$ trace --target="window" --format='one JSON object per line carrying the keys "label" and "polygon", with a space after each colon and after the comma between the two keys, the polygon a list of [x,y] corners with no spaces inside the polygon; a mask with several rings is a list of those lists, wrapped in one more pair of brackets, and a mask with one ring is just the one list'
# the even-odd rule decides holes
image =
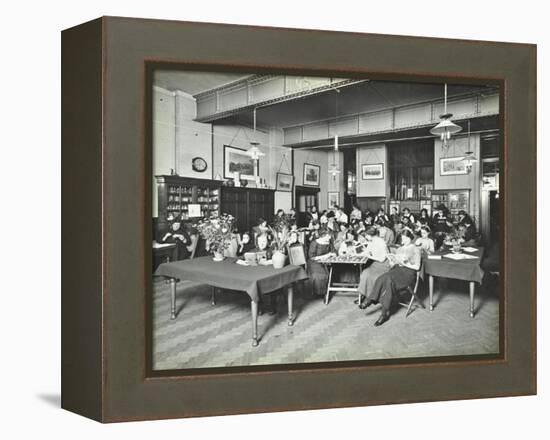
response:
{"label": "window", "polygon": [[430,199],[434,183],[434,148],[433,141],[420,143],[414,142],[396,143],[390,144],[388,149],[390,174],[390,196],[392,200],[401,201],[411,200],[416,201]]}

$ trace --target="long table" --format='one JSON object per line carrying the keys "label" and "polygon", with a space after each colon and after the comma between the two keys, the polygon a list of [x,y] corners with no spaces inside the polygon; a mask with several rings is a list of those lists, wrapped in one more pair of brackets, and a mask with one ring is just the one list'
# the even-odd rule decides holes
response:
{"label": "long table", "polygon": [[171,319],[176,319],[176,289],[178,280],[187,280],[206,284],[215,287],[246,292],[250,296],[253,331],[252,346],[258,346],[257,320],[258,312],[258,303],[263,295],[287,286],[288,306],[288,325],[292,326],[294,322],[293,311],[293,283],[308,278],[304,269],[300,266],[289,265],[277,270],[272,265],[264,266],[244,266],[236,263],[237,258],[227,258],[220,262],[214,262],[211,256],[197,258],[161,264],[154,274],[169,278],[171,297]]}
{"label": "long table", "polygon": [[435,259],[424,256],[424,270],[425,274],[429,275],[429,291],[430,311],[433,311],[433,280],[435,276],[445,278],[463,280],[469,282],[470,304],[470,317],[474,318],[475,283],[481,284],[484,272],[480,265],[484,252],[483,248],[477,247],[477,251],[471,252],[462,251],[462,253],[476,257],[462,260],[454,260],[445,256],[452,254],[448,249],[444,248],[433,254],[442,258],[440,259]]}

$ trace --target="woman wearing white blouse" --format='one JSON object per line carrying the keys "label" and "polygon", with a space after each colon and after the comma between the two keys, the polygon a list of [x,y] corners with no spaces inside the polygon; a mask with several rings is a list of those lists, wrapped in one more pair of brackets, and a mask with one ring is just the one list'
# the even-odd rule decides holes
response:
{"label": "woman wearing white blouse", "polygon": [[377,303],[382,305],[381,315],[374,325],[379,326],[388,320],[390,316],[390,310],[396,299],[399,291],[405,288],[413,283],[421,264],[421,250],[413,243],[414,235],[410,230],[404,230],[401,237],[402,245],[396,252],[396,254],[392,254],[390,260],[391,269],[385,273],[379,276],[367,298],[364,308]]}
{"label": "woman wearing white blouse", "polygon": [[[378,236],[378,230],[373,227],[369,227],[365,234],[368,243],[365,250],[360,254],[368,257],[373,262],[361,273],[359,282],[358,289],[362,299],[369,296],[377,278],[381,275],[389,271],[390,267],[387,256],[388,256],[388,249],[385,241]],[[364,308],[366,307],[362,301],[359,307]]]}
{"label": "woman wearing white blouse", "polygon": [[421,236],[415,240],[415,244],[423,250],[430,254],[434,252],[434,241],[429,237],[430,231],[429,227],[423,225],[420,229]]}

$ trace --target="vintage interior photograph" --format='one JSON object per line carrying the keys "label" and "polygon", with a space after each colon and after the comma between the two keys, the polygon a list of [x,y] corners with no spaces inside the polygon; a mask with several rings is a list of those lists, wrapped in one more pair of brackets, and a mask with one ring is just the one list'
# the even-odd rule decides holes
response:
{"label": "vintage interior photograph", "polygon": [[502,144],[499,86],[494,84],[407,82],[393,80],[208,72],[155,68],[149,81],[152,122],[152,234],[151,362],[153,371],[357,361],[480,356],[497,357],[502,354],[500,269],[501,205],[499,188]]}

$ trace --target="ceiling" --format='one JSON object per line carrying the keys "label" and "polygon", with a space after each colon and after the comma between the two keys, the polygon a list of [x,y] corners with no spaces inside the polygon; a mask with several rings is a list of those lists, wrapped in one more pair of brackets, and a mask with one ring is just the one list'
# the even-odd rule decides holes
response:
{"label": "ceiling", "polygon": [[[443,98],[443,84],[403,83],[384,81],[366,81],[357,84],[341,88],[339,93],[334,90],[294,100],[263,107],[257,109],[257,123],[259,127],[272,128],[280,128],[318,121],[326,119],[374,111],[431,100]],[[448,97],[488,89],[484,86],[478,86],[448,85]],[[248,110],[235,117],[227,118],[231,121],[247,125],[252,124],[252,112]]]}
{"label": "ceiling", "polygon": [[[380,110],[430,100],[443,99],[443,84],[394,82],[390,81],[369,80],[335,89],[289,101],[278,103],[257,109],[257,128],[282,128],[337,117]],[[238,73],[223,73],[165,70],[155,72],[154,84],[172,91],[179,90],[194,95],[237,80],[251,76]],[[252,127],[252,110],[248,108],[239,113],[217,121],[216,124],[239,124]],[[448,84],[448,97],[492,88],[495,86],[458,85]]]}

